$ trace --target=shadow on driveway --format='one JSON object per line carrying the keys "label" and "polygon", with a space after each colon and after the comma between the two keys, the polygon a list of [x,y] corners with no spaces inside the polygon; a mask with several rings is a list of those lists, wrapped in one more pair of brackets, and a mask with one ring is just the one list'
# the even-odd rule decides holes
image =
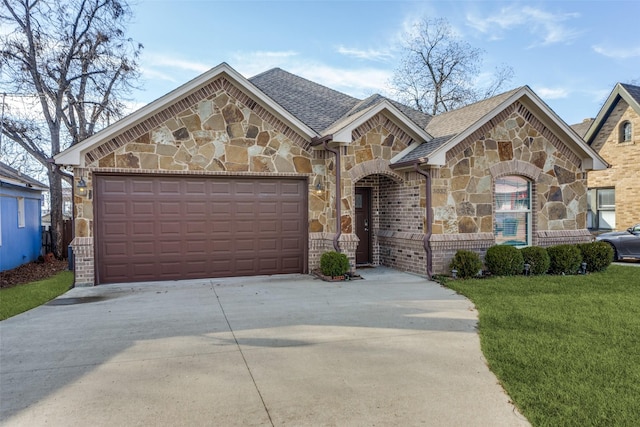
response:
{"label": "shadow on driveway", "polygon": [[383,268],[365,271],[365,280],[329,284],[305,275],[274,276],[109,285],[92,288],[76,288],[46,305],[1,322],[0,404],[2,425],[129,425],[164,424],[251,425],[404,424],[527,425],[526,420],[517,414],[484,363],[475,331],[477,319],[471,303],[453,292],[423,278]]}

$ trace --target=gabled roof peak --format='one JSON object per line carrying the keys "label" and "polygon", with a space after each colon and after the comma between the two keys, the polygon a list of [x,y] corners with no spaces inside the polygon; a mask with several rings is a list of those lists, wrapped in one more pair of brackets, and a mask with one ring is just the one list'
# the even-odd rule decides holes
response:
{"label": "gabled roof peak", "polygon": [[592,144],[595,137],[606,121],[613,109],[622,98],[625,101],[640,115],[640,86],[623,83],[617,83],[604,103],[592,124],[584,136],[585,141],[590,145]]}

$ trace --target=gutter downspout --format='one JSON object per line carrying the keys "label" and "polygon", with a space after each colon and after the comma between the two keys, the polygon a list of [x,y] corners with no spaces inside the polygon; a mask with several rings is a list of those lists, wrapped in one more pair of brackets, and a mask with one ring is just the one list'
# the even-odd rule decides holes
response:
{"label": "gutter downspout", "polygon": [[425,192],[426,198],[426,226],[425,235],[423,239],[423,244],[427,257],[427,275],[429,280],[431,280],[433,275],[432,268],[432,253],[430,245],[430,239],[432,235],[432,217],[431,184],[431,178],[429,173],[422,170],[417,162],[413,164],[415,172],[425,177],[426,188]]}
{"label": "gutter downspout", "polygon": [[335,191],[336,227],[336,232],[333,241],[333,246],[336,252],[341,252],[339,244],[339,240],[341,236],[341,168],[339,146],[337,149],[329,147],[328,143],[332,141],[333,135],[329,135],[322,138],[313,139],[311,145],[316,146],[322,144],[324,149],[334,154],[336,158],[336,187]]}

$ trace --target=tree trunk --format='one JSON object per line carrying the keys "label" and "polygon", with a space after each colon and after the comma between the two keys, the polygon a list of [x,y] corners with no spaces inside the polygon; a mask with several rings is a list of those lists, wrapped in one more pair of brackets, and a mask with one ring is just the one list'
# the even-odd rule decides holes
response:
{"label": "tree trunk", "polygon": [[50,199],[50,213],[52,237],[52,251],[57,259],[61,259],[64,257],[63,250],[63,212],[62,179],[60,174],[56,173],[54,165],[50,165],[48,168]]}

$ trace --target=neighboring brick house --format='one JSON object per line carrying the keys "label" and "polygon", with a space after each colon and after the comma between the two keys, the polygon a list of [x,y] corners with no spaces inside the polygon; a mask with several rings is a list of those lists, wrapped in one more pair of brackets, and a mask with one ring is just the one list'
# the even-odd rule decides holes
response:
{"label": "neighboring brick house", "polygon": [[383,265],[423,275],[444,271],[457,248],[483,252],[495,242],[523,246],[589,240],[586,224],[586,171],[605,168],[607,164],[526,86],[433,118],[376,94],[362,101],[276,68],[247,80],[225,63],[213,69],[57,156],[56,164],[73,167],[76,183],[81,179],[89,191],[74,197],[76,285],[119,282],[308,272],[317,267],[322,252],[337,249],[347,254],[352,265]]}
{"label": "neighboring brick house", "polygon": [[640,222],[640,86],[617,83],[595,119],[590,122],[588,129],[584,131],[584,139],[597,153],[611,165],[609,169],[589,171],[588,175],[589,202],[587,227],[595,231],[606,230],[624,230]]}

